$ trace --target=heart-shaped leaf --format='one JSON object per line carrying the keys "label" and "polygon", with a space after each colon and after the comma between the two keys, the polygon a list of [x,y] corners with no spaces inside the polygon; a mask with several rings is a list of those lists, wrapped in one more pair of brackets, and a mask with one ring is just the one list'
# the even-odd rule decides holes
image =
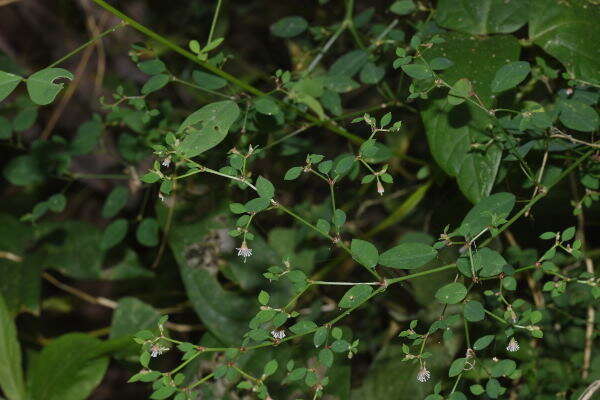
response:
{"label": "heart-shaped leaf", "polygon": [[54,83],[57,79],[62,78],[72,80],[74,76],[72,73],[67,70],[60,68],[48,68],[37,72],[30,76],[27,80],[27,89],[30,97],[33,102],[40,105],[46,105],[52,103],[58,94],[62,89],[64,85],[63,83]]}

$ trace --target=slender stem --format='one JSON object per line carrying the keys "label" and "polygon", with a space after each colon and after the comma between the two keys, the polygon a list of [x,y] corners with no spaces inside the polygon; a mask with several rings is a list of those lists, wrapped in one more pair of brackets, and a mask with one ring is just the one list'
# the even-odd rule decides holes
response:
{"label": "slender stem", "polygon": [[172,76],[171,79],[174,82],[176,82],[195,89],[202,91],[231,100],[236,100],[235,96],[230,96],[216,91],[204,88],[193,83],[188,81],[183,80],[175,76]]}
{"label": "slender stem", "polygon": [[213,17],[209,33],[208,38],[206,43],[207,45],[211,43],[214,32],[218,18],[220,10],[222,4],[222,0],[217,0],[217,4]]}
{"label": "slender stem", "polygon": [[325,54],[333,44],[348,26],[347,20],[344,20],[338,28],[326,43],[321,49],[317,55],[312,61],[304,73],[304,75],[309,75],[312,70],[316,67]]}
{"label": "slender stem", "polygon": [[192,389],[209,380],[214,376],[214,372],[213,372],[199,380],[190,385],[187,389]]}
{"label": "slender stem", "polygon": [[[214,74],[228,81],[242,89],[256,96],[265,96],[266,93],[211,64],[201,60],[195,55],[141,24],[103,0],[91,0],[98,5],[124,21],[136,30],[164,45],[177,53],[194,62]],[[301,111],[294,106],[275,98],[278,103],[285,107],[290,107],[297,111],[304,118],[312,122],[348,139],[357,144],[361,144],[363,139],[328,121],[323,121],[316,117],[306,112]]]}
{"label": "slender stem", "polygon": [[567,168],[562,172],[555,182],[548,186],[540,193],[534,197],[508,221],[504,225],[494,232],[491,232],[491,236],[483,242],[482,241],[481,247],[485,247],[497,236],[513,224],[540,200],[555,186],[567,176],[584,161],[593,154],[594,150],[590,150],[581,156]]}
{"label": "slender stem", "polygon": [[484,312],[500,322],[508,325],[509,323],[509,322],[493,313],[485,309],[484,308]]}
{"label": "slender stem", "polygon": [[109,34],[114,32],[127,24],[123,21],[118,24],[110,28],[96,36],[92,38],[88,41],[54,62],[46,68],[51,68],[56,66],[88,47]]}
{"label": "slender stem", "polygon": [[363,285],[380,286],[382,282],[338,282],[324,281],[320,281],[318,280],[314,281],[310,280],[309,283],[317,285],[329,285],[348,286]]}

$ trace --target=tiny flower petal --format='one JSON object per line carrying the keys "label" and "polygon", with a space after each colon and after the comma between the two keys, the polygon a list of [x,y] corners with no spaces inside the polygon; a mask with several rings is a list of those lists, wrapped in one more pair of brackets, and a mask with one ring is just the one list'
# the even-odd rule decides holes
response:
{"label": "tiny flower petal", "polygon": [[509,342],[506,348],[508,352],[514,352],[518,351],[520,347],[517,341],[514,337],[512,337]]}
{"label": "tiny flower petal", "polygon": [[248,248],[245,241],[244,241],[241,246],[240,248],[236,248],[237,252],[238,251],[237,255],[242,257],[244,258],[244,262],[246,262],[246,258],[250,257],[252,254],[252,249]]}
{"label": "tiny flower petal", "polygon": [[381,196],[385,192],[384,188],[381,182],[379,181],[377,181],[377,191]]}
{"label": "tiny flower petal", "polygon": [[273,330],[272,329],[271,334],[273,337],[274,338],[280,340],[286,337],[285,331],[283,330]]}
{"label": "tiny flower petal", "polygon": [[419,371],[417,375],[417,380],[420,382],[424,383],[428,381],[430,379],[431,375],[429,371],[423,366]]}

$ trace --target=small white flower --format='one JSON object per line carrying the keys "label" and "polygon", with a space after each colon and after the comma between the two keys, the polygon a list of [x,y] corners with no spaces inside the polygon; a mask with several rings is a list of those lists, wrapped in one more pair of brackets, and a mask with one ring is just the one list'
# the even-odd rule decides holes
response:
{"label": "small white flower", "polygon": [[166,167],[170,167],[169,166],[171,162],[171,158],[170,156],[162,160],[162,166]]}
{"label": "small white flower", "polygon": [[246,259],[252,255],[252,249],[248,248],[244,239],[240,248],[236,248],[238,251],[237,255],[242,257],[244,258],[244,262],[246,262]]}
{"label": "small white flower", "polygon": [[168,348],[160,346],[161,345],[155,344],[153,345],[152,345],[150,349],[151,351],[151,357],[155,358],[159,355],[163,354],[164,352],[168,350]]}
{"label": "small white flower", "polygon": [[384,188],[381,182],[378,179],[377,184],[377,191],[381,196],[385,192]]}
{"label": "small white flower", "polygon": [[515,352],[519,350],[519,345],[517,341],[514,337],[512,337],[509,342],[506,348],[508,352]]}
{"label": "small white flower", "polygon": [[430,378],[431,376],[430,371],[427,370],[425,366],[422,366],[417,375],[417,379],[418,381],[423,383],[427,382]]}
{"label": "small white flower", "polygon": [[273,337],[274,338],[280,340],[286,337],[285,331],[283,330],[273,330],[272,329],[271,334]]}

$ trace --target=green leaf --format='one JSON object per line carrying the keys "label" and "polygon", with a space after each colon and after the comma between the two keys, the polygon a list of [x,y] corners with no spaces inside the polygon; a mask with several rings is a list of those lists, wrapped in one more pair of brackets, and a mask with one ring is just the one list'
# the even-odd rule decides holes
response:
{"label": "green leaf", "polygon": [[260,175],[257,179],[256,184],[257,191],[260,197],[271,200],[274,196],[274,193],[275,189],[273,185],[270,181],[266,179],[261,176]]}
{"label": "green leaf", "polygon": [[0,101],[4,100],[7,97],[12,93],[22,80],[22,77],[4,71],[0,71]]}
{"label": "green leaf", "polygon": [[11,139],[13,127],[10,121],[4,117],[0,116],[0,140],[7,139]]}
{"label": "green leaf", "polygon": [[[490,194],[496,177],[502,153],[501,149],[495,144],[488,146],[486,150],[474,150],[471,145],[476,142],[488,142],[488,126],[494,123],[490,116],[478,107],[468,102],[456,106],[451,103],[460,103],[458,98],[451,96],[447,99],[432,98],[421,113],[431,153],[440,167],[448,174],[459,178],[459,188],[473,203]],[[445,57],[453,61],[454,65],[440,72],[439,75],[451,86],[461,79],[468,79],[484,105],[491,107],[493,100],[490,84],[497,70],[503,65],[518,58],[520,49],[518,41],[512,36],[494,36],[482,38],[473,38],[468,35],[451,33],[442,36],[446,41],[424,51],[424,57],[429,61],[438,57]]]}
{"label": "green leaf", "polygon": [[524,80],[529,74],[531,70],[530,64],[525,61],[514,61],[503,66],[497,71],[493,80],[491,83],[491,89],[493,93],[499,93],[514,88]]}
{"label": "green leaf", "polygon": [[406,74],[412,78],[417,79],[427,79],[433,77],[431,70],[427,66],[423,64],[407,64],[400,67]]}
{"label": "green leaf", "polygon": [[430,68],[434,70],[443,70],[448,68],[455,64],[450,60],[444,57],[437,57],[433,59],[429,62],[429,64]]}
{"label": "green leaf", "polygon": [[459,358],[455,360],[454,360],[450,366],[448,374],[449,377],[453,377],[458,375],[464,370],[467,359],[465,358]]}
{"label": "green leaf", "polygon": [[440,0],[438,3],[435,16],[437,23],[441,26],[449,29],[477,35],[484,35],[492,33],[508,33],[515,32],[526,23],[530,12],[528,1],[484,0],[462,0],[458,2],[453,0]]}
{"label": "green leaf", "polygon": [[476,151],[468,153],[461,164],[457,177],[457,183],[462,193],[473,203],[477,203],[490,194],[493,188],[502,156],[502,151],[499,146],[492,144],[483,152]]}
{"label": "green leaf", "polygon": [[67,203],[67,199],[66,198],[63,194],[59,193],[59,194],[52,195],[47,201],[48,208],[53,212],[58,213],[62,212],[65,208]]}
{"label": "green leaf", "polygon": [[264,96],[257,99],[254,103],[255,108],[259,113],[267,115],[274,115],[280,113],[280,109],[276,102],[272,99],[267,96]]}
{"label": "green leaf", "polygon": [[126,204],[128,200],[129,194],[129,189],[125,186],[116,186],[111,192],[105,201],[101,212],[102,217],[107,219],[112,218],[119,213],[119,212]]}
{"label": "green leaf", "polygon": [[318,327],[317,326],[313,321],[309,320],[301,320],[295,324],[290,327],[290,331],[297,335],[306,333],[311,331]]}
{"label": "green leaf", "polygon": [[576,229],[575,227],[569,227],[562,232],[561,236],[561,240],[564,241],[569,241],[575,237]]}
{"label": "green leaf", "polygon": [[506,218],[512,210],[515,204],[515,196],[510,193],[503,192],[494,194],[483,199],[468,212],[457,231],[464,236],[471,238],[480,233],[485,228],[492,225],[493,217],[500,218]]}
{"label": "green leaf", "polygon": [[368,84],[375,84],[382,80],[385,74],[385,69],[371,62],[367,62],[363,67],[360,72],[360,79],[363,83]]}
{"label": "green leaf", "polygon": [[499,382],[498,380],[492,378],[487,381],[485,389],[487,395],[492,399],[496,399],[500,396],[502,387]]}
{"label": "green leaf", "polygon": [[215,146],[225,139],[231,126],[239,116],[239,108],[235,102],[228,100],[209,104],[189,115],[183,122],[178,129],[179,133],[186,132],[187,134],[180,145],[180,149],[186,157],[194,157]]}
{"label": "green leaf", "polygon": [[430,246],[422,243],[403,243],[388,250],[382,254],[379,259],[380,264],[388,267],[400,269],[415,269],[424,265],[434,259],[437,255],[437,251]]}
{"label": "green leaf", "polygon": [[286,173],[284,177],[284,180],[294,180],[298,178],[301,174],[303,170],[302,167],[291,167]]}
{"label": "green leaf", "polygon": [[575,78],[595,83],[600,85],[600,58],[596,56],[597,52],[597,43],[596,38],[600,37],[600,25],[596,23],[600,18],[600,8],[585,0],[573,0],[566,3],[553,0],[532,0],[529,9],[529,40],[539,46],[552,56],[559,60]]}
{"label": "green leaf", "polygon": [[4,177],[12,184],[18,186],[25,186],[38,184],[44,181],[44,176],[41,170],[38,160],[33,155],[23,155],[14,158],[8,162],[3,171]]}
{"label": "green leaf", "polygon": [[152,184],[160,180],[162,178],[161,177],[158,173],[154,172],[148,172],[139,179],[143,182]]}
{"label": "green leaf", "polygon": [[478,351],[481,350],[485,349],[494,339],[494,335],[486,335],[476,340],[473,346],[474,350]]}
{"label": "green leaf", "polygon": [[471,96],[472,88],[471,82],[467,78],[457,80],[451,88],[448,95],[448,103],[452,105],[457,105],[462,104],[465,100]]}
{"label": "green leaf", "polygon": [[353,239],[351,243],[351,248],[352,258],[364,266],[368,268],[374,268],[377,264],[378,259],[379,255],[377,248],[371,243],[363,240],[357,239]]}
{"label": "green leaf", "polygon": [[[487,247],[479,250],[473,253],[473,268],[475,272],[481,271],[479,274],[480,277],[490,277],[495,276],[501,273],[503,268],[507,263],[501,254]],[[471,266],[469,257],[461,257],[457,262],[459,270],[466,276],[471,277]]]}
{"label": "green leaf", "polygon": [[250,200],[244,206],[248,213],[249,212],[254,212],[254,213],[262,211],[266,209],[270,204],[270,199],[262,197],[261,197]]}
{"label": "green leaf", "polygon": [[73,78],[73,74],[65,69],[59,68],[46,68],[48,69],[41,70],[28,77],[26,82],[29,95],[33,102],[39,105],[46,105],[52,103],[57,95],[62,89],[64,85],[63,83],[54,83],[57,79],[62,78],[72,80]]}
{"label": "green leaf", "polygon": [[558,102],[559,118],[562,124],[571,129],[583,132],[592,132],[598,129],[600,125],[600,117],[594,108],[577,100],[571,99],[562,99]]}
{"label": "green leaf", "polygon": [[103,131],[104,126],[101,122],[94,120],[90,120],[81,124],[77,130],[77,133],[70,145],[71,154],[78,155],[87,154],[94,150],[99,141]]}
{"label": "green leaf", "polygon": [[393,3],[390,7],[390,11],[398,15],[407,15],[415,11],[416,7],[413,2],[412,0],[398,0]]}
{"label": "green leaf", "polygon": [[483,320],[485,317],[485,310],[483,306],[480,302],[472,300],[466,303],[463,307],[463,314],[466,320],[472,322],[477,322]]}
{"label": "green leaf", "polygon": [[500,377],[504,376],[504,377],[508,376],[514,372],[516,368],[516,364],[514,360],[504,359],[506,360],[501,360],[493,365],[491,368],[491,375],[494,377]]}
{"label": "green leaf", "polygon": [[454,282],[444,286],[437,290],[435,296],[440,302],[448,304],[454,304],[458,303],[463,300],[467,293],[466,287],[462,284],[458,282]]}
{"label": "green leaf", "polygon": [[317,348],[324,344],[326,341],[329,333],[329,329],[324,326],[320,326],[315,332],[313,338],[313,342],[315,346]]}
{"label": "green leaf", "polygon": [[273,374],[277,371],[278,367],[278,363],[277,360],[273,359],[273,360],[268,361],[264,368],[263,373],[264,376],[269,376]]}
{"label": "green leaf", "polygon": [[[160,312],[153,307],[133,297],[125,297],[120,299],[112,316],[109,339],[114,339],[131,336],[141,331],[145,331],[146,334],[151,334],[150,330],[157,330],[157,324],[161,316]],[[116,357],[121,358],[134,355],[139,352],[139,346],[132,342],[127,347],[117,352]]]}
{"label": "green leaf", "polygon": [[192,78],[197,85],[205,89],[212,90],[217,90],[227,86],[228,82],[224,79],[215,75],[204,72],[198,70],[194,70],[192,74]]}
{"label": "green leaf", "polygon": [[316,113],[320,120],[325,119],[324,111],[321,105],[317,99],[312,96],[305,94],[296,94],[296,100],[300,103],[307,105],[312,111]]}
{"label": "green leaf", "polygon": [[157,59],[148,60],[141,62],[137,64],[138,68],[143,72],[149,75],[154,75],[159,74],[166,70],[166,65],[161,60],[156,58]]}
{"label": "green leaf", "polygon": [[339,307],[344,308],[351,308],[361,304],[370,296],[374,289],[369,285],[355,285],[344,294],[339,303]]}
{"label": "green leaf", "polygon": [[120,243],[125,237],[127,233],[128,227],[128,221],[125,219],[117,219],[108,225],[103,233],[102,239],[100,243],[100,248],[103,250],[107,250],[111,248]]}
{"label": "green leaf", "polygon": [[318,359],[321,364],[329,368],[332,366],[334,360],[334,356],[333,352],[329,349],[325,348],[321,350],[320,351],[318,355]]}
{"label": "green leaf", "polygon": [[338,58],[330,68],[328,75],[332,76],[339,75],[351,78],[362,69],[364,65],[368,62],[369,54],[365,51],[360,49],[351,51]]}
{"label": "green leaf", "polygon": [[159,241],[159,224],[155,218],[144,218],[138,226],[136,232],[136,237],[139,243],[145,246],[152,247],[158,245]]}
{"label": "green leaf", "polygon": [[151,77],[143,86],[141,90],[142,94],[146,95],[161,89],[168,84],[171,79],[169,75],[163,74],[159,74]]}
{"label": "green leaf", "polygon": [[13,127],[16,132],[22,132],[27,130],[31,128],[35,123],[37,119],[38,115],[38,107],[27,107],[19,111],[19,112],[13,121]]}
{"label": "green leaf", "polygon": [[21,361],[21,350],[17,335],[16,327],[5,302],[4,297],[0,293],[0,387],[8,400],[26,400],[26,394]]}
{"label": "green leaf", "polygon": [[[46,346],[35,359],[28,372],[28,385],[30,389],[31,400],[85,400],[101,381],[108,367],[109,358],[104,356],[110,349],[97,339],[81,333],[71,333],[59,337]],[[126,344],[131,338],[126,338]]]}
{"label": "green leaf", "polygon": [[308,22],[302,17],[298,16],[290,16],[283,18],[271,25],[270,30],[273,35],[284,38],[289,38],[294,37],[302,33],[306,30],[308,26]]}
{"label": "green leaf", "polygon": [[267,305],[269,302],[270,298],[270,294],[263,290],[262,289],[259,293],[258,298],[259,303],[262,305]]}
{"label": "green leaf", "polygon": [[150,399],[155,400],[162,400],[166,399],[170,397],[175,393],[177,389],[175,387],[171,386],[163,386],[158,389],[151,394]]}

